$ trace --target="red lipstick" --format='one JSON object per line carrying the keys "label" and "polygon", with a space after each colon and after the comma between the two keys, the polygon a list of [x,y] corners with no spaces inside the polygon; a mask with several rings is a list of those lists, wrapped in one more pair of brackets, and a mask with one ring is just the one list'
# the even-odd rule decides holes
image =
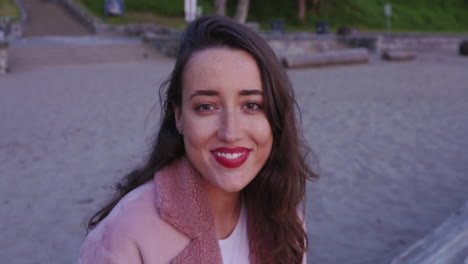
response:
{"label": "red lipstick", "polygon": [[221,164],[223,166],[229,168],[236,168],[241,166],[247,159],[249,155],[250,151],[248,148],[239,147],[233,148],[221,147],[219,148],[213,149],[211,152],[217,162]]}

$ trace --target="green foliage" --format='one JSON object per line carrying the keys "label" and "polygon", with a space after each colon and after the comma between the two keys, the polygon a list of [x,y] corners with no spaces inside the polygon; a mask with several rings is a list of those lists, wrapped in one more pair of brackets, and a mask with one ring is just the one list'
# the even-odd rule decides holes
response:
{"label": "green foliage", "polygon": [[20,17],[20,11],[18,7],[16,5],[13,0],[0,0],[0,18],[8,17],[9,18],[12,20],[18,20]]}
{"label": "green foliage", "polygon": [[[125,11],[142,12],[152,12],[161,16],[184,16],[184,0],[127,0],[125,2]],[[103,16],[104,12],[104,6],[105,0],[81,0],[95,15]],[[214,12],[213,6],[209,0],[199,0],[198,3],[202,8],[204,13],[210,12],[208,13]]]}
{"label": "green foliage", "polygon": [[[179,1],[155,0],[126,0],[125,3],[125,9],[128,11],[137,11],[154,12],[160,15],[171,16],[178,16],[183,15],[183,2]],[[87,7],[91,9],[95,14],[102,15],[104,14],[104,0],[83,0]]]}
{"label": "green foliage", "polygon": [[[311,1],[309,0],[305,25],[300,25],[297,16],[297,1],[289,0],[250,0],[250,6],[248,20],[260,22],[264,28],[268,28],[269,22],[273,19],[284,19],[287,29],[302,29],[312,30],[317,21],[327,21],[333,29],[342,26],[350,26],[362,30],[384,30],[386,26],[386,21],[383,8],[386,3],[392,3],[392,26],[393,30],[408,31],[440,31],[463,32],[468,31],[468,0],[343,0],[320,0],[317,9],[311,10],[310,5]],[[151,12],[161,16],[183,16],[183,0],[126,0],[126,11]],[[80,0],[95,14],[103,16],[104,0]],[[214,13],[214,0],[198,0],[198,5],[202,7],[203,14]],[[227,14],[232,16],[235,11],[237,0],[227,0]]]}
{"label": "green foliage", "polygon": [[308,22],[313,23],[317,21],[327,21],[335,27],[344,26],[351,26],[363,30],[383,30],[386,26],[386,19],[384,15],[384,5],[391,2],[392,8],[392,14],[391,19],[392,25],[392,29],[398,31],[418,31],[427,32],[432,31],[459,32],[468,31],[468,1],[464,0],[414,0],[410,1],[404,0],[346,0],[348,1],[335,2],[328,12],[323,12],[317,15],[308,14]]}
{"label": "green foliage", "polygon": [[78,2],[80,2],[90,11],[95,15],[102,16],[104,13],[104,1],[102,0],[82,0]]}
{"label": "green foliage", "polygon": [[130,0],[126,2],[126,9],[134,11],[149,11],[168,16],[181,16],[184,14],[184,10],[183,1],[179,1],[157,0]]}
{"label": "green foliage", "polygon": [[273,19],[282,19],[289,23],[297,23],[296,1],[276,1],[275,3],[271,3],[275,1],[265,0],[251,0],[250,5],[248,20],[264,22],[268,22]]}
{"label": "green foliage", "polygon": [[202,14],[214,14],[215,12],[214,3],[213,5],[213,0],[198,0],[197,3],[202,9]]}

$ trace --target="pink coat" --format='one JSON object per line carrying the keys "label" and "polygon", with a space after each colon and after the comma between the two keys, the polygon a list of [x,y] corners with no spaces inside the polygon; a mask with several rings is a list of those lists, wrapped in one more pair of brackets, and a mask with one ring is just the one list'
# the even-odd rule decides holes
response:
{"label": "pink coat", "polygon": [[155,174],[154,180],[147,183],[137,188],[125,196],[105,219],[94,229],[89,233],[82,245],[78,263],[83,264],[131,264],[143,263],[148,264],[171,263],[222,263],[220,250],[215,229],[214,221],[201,178],[190,165],[187,160],[182,159],[166,167]]}
{"label": "pink coat", "polygon": [[[125,196],[114,208],[111,213],[90,232],[81,246],[78,264],[123,264],[198,263],[222,264],[222,260],[214,223],[214,219],[210,209],[201,176],[197,173],[186,159],[181,159],[157,172],[153,180],[137,188]],[[251,255],[251,263],[255,263],[255,257]],[[306,263],[305,255],[302,263]]]}

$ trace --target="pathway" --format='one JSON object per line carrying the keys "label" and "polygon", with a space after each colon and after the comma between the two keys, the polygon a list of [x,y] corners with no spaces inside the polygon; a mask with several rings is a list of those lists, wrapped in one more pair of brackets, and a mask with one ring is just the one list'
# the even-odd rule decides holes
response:
{"label": "pathway", "polygon": [[95,36],[79,37],[39,37],[16,40],[12,42],[9,49],[10,63],[10,72],[16,72],[27,71],[50,66],[71,65],[94,64],[110,63],[134,61],[147,60],[168,60],[164,56],[158,53],[155,48],[145,44],[137,38],[102,37]]}
{"label": "pathway", "polygon": [[[468,89],[467,60],[451,54],[420,58],[408,63],[375,63],[345,67],[294,70],[288,71],[295,88],[302,114],[305,135],[320,159],[321,179],[308,185],[307,224],[310,241],[308,263],[335,264],[364,264],[387,263],[410,245],[428,233],[467,200],[468,178],[468,125],[466,121]],[[88,34],[73,23],[60,31],[42,14],[42,19],[28,27],[27,36],[37,36],[13,42],[11,48],[12,74],[0,77],[0,201],[0,215],[5,216],[0,222],[0,263],[72,263],[76,260],[81,242],[85,235],[83,223],[111,194],[113,184],[141,161],[149,146],[148,140],[154,132],[159,114],[155,105],[158,99],[157,88],[170,73],[174,61],[162,56],[136,39],[82,36]],[[58,7],[40,0],[25,0],[28,5],[51,10]],[[61,35],[57,32],[77,35],[81,37],[36,37],[40,35]]]}
{"label": "pathway", "polygon": [[24,2],[25,8],[28,15],[27,23],[24,29],[24,37],[57,35],[66,36],[80,36],[93,34],[93,33],[72,16],[68,12],[64,7],[59,4],[59,1],[49,0],[23,0]]}
{"label": "pathway", "polygon": [[[468,126],[466,115],[468,111],[467,59],[453,56],[449,58],[423,58],[408,63],[385,63],[289,71],[301,109],[305,133],[320,161],[322,179],[308,186],[307,224],[310,241],[309,263],[332,264],[364,264],[387,263],[413,243],[430,232],[468,199]],[[4,216],[0,222],[0,263],[73,263],[77,258],[79,246],[85,234],[83,223],[111,194],[113,185],[127,172],[143,160],[157,121],[158,86],[169,75],[174,60],[141,60],[125,63],[54,66],[9,74],[0,78],[0,204],[0,214]]]}

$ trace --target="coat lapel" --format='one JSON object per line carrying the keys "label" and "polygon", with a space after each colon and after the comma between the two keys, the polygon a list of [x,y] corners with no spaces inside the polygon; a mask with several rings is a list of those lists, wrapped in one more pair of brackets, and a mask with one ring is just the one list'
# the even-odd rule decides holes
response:
{"label": "coat lapel", "polygon": [[204,188],[203,182],[201,177],[185,157],[172,163],[155,174],[156,198],[156,206],[161,218],[172,226],[192,239],[189,245],[177,256],[173,259],[172,263],[222,263],[221,255],[216,233],[213,217]]}

